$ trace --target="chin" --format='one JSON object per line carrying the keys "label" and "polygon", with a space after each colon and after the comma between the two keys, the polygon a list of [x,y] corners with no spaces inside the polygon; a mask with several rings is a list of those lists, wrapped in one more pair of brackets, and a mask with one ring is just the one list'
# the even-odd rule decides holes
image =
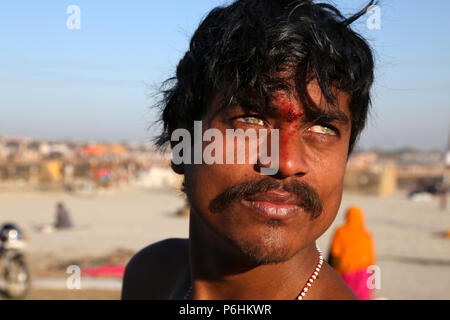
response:
{"label": "chin", "polygon": [[290,260],[293,256],[288,250],[283,248],[275,250],[268,249],[264,247],[247,243],[241,247],[242,252],[251,263],[257,265],[265,265],[276,264],[284,262]]}
{"label": "chin", "polygon": [[277,225],[274,226],[269,226],[267,230],[253,233],[251,232],[242,232],[246,237],[228,237],[240,250],[246,259],[253,264],[258,265],[266,265],[284,262],[290,260],[301,248],[301,243],[287,236]]}

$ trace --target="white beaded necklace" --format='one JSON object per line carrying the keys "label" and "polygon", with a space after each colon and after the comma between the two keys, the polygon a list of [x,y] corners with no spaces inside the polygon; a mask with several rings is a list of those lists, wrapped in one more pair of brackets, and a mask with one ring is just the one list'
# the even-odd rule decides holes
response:
{"label": "white beaded necklace", "polygon": [[[323,259],[322,252],[316,243],[316,248],[319,254],[319,261],[313,273],[306,283],[302,290],[296,298],[295,300],[302,300],[305,296],[307,292],[311,287],[313,282],[317,278],[320,271],[323,263]],[[184,297],[184,300],[188,300],[191,298],[192,292],[192,286],[190,286],[186,293]]]}

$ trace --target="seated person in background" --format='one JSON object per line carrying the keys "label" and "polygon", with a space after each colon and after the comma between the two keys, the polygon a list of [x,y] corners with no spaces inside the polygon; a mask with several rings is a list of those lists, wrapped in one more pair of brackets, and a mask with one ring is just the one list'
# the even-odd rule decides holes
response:
{"label": "seated person in background", "polygon": [[60,202],[57,204],[56,217],[56,221],[54,225],[55,229],[62,229],[74,227],[72,222],[69,214],[64,205]]}

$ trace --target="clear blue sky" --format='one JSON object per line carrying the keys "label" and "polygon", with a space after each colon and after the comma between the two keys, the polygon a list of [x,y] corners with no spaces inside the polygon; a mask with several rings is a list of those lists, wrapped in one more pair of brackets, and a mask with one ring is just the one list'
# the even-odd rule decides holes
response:
{"label": "clear blue sky", "polygon": [[[146,129],[156,115],[148,107],[153,103],[148,86],[156,85],[173,74],[176,64],[187,48],[190,37],[200,21],[209,10],[225,2],[220,0],[110,1],[75,0],[71,1],[41,1],[1,0],[0,8],[0,135],[15,135],[48,138],[66,138],[78,140],[125,140],[148,141],[153,134]],[[446,145],[450,120],[450,0],[381,0],[381,30],[370,30],[365,26],[368,16],[355,25],[356,30],[367,37],[375,51],[377,67],[373,99],[373,110],[367,131],[363,135],[360,145],[366,148],[375,146],[388,149],[407,146],[425,149],[442,148]],[[81,8],[81,30],[70,30],[66,27],[67,7],[73,4]],[[333,1],[346,15],[363,6],[366,0]]]}

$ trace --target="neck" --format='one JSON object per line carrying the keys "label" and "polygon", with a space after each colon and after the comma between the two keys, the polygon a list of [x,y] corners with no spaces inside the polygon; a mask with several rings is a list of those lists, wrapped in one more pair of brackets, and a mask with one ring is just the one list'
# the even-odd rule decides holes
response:
{"label": "neck", "polygon": [[284,262],[262,265],[256,263],[244,255],[241,250],[229,241],[218,235],[199,217],[191,209],[190,222],[190,240],[189,244],[192,286],[193,290],[192,299],[211,300],[218,299],[229,300],[277,299],[286,300],[295,299],[305,285],[320,259],[314,242],[300,249],[292,258]]}

